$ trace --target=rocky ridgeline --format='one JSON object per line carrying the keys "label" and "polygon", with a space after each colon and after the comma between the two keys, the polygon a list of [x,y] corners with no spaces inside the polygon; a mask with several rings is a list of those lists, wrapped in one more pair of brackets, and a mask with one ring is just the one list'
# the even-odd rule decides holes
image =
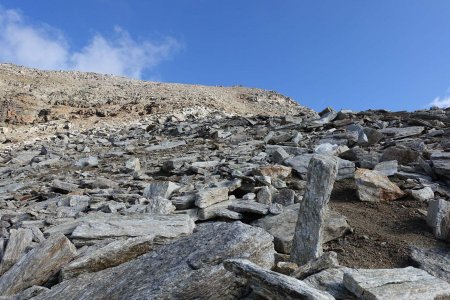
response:
{"label": "rocky ridgeline", "polygon": [[[410,249],[411,266],[404,268],[380,269],[357,269],[339,264],[339,254],[327,250],[329,242],[342,242],[354,232],[346,217],[328,206],[335,182],[350,182],[355,185],[359,201],[378,203],[412,198],[429,208],[421,211],[437,240],[450,241],[450,142],[450,111],[435,109],[411,113],[405,112],[368,111],[357,113],[346,111],[337,112],[329,108],[318,114],[295,113],[282,116],[230,116],[224,113],[210,113],[203,116],[170,114],[165,117],[151,115],[132,122],[120,124],[111,121],[109,126],[95,124],[86,129],[74,125],[67,119],[49,137],[38,123],[42,136],[34,136],[32,142],[12,144],[15,129],[9,125],[2,128],[3,143],[0,164],[0,295],[5,299],[364,299],[448,299],[450,295],[450,269],[448,248],[433,248],[416,245]],[[90,79],[100,75],[86,74]]]}
{"label": "rocky ridgeline", "polygon": [[33,124],[63,119],[68,120],[96,117],[105,118],[131,119],[148,115],[175,113],[182,115],[193,114],[200,116],[205,116],[211,112],[218,111],[233,115],[259,114],[270,115],[292,114],[315,115],[312,110],[299,106],[291,99],[273,91],[237,86],[231,87],[207,86],[180,84],[149,82],[108,75],[101,75],[93,73],[58,71],[43,71],[7,64],[0,64],[0,122],[7,122],[11,124]]}

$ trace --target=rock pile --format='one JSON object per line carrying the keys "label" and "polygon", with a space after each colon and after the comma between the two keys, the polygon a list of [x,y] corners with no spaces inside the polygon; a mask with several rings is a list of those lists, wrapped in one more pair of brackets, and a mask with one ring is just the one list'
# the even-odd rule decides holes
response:
{"label": "rock pile", "polygon": [[334,240],[345,242],[344,236],[354,231],[344,216],[327,206],[335,182],[354,182],[359,201],[374,203],[397,201],[408,197],[428,205],[428,211],[423,211],[432,232],[439,239],[450,242],[450,151],[450,111],[436,109],[413,112],[366,111],[362,112],[338,111],[329,108],[318,114],[275,116],[231,116],[215,112],[200,118],[192,115],[181,120],[174,115],[150,116],[131,122],[84,128],[65,120],[57,131],[36,136],[32,142],[12,143],[15,128],[9,125],[2,127],[3,144],[0,159],[0,294],[8,299],[111,299],[173,298],[232,299],[241,297],[275,299],[431,299],[450,296],[449,267],[442,267],[448,260],[446,250],[415,248],[410,255],[416,267],[367,270],[339,266],[336,253],[323,251],[323,245]]}

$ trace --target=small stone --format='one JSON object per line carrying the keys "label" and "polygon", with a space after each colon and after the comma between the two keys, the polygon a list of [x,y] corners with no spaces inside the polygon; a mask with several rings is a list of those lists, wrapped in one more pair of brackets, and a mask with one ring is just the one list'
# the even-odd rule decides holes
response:
{"label": "small stone", "polygon": [[411,190],[411,194],[416,200],[423,201],[428,201],[434,199],[434,193],[431,187],[424,187],[424,188],[416,190]]}

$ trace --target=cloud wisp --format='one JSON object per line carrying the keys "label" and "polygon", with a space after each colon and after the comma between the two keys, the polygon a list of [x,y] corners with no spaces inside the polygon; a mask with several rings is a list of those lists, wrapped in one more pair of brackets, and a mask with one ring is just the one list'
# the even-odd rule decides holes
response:
{"label": "cloud wisp", "polygon": [[164,38],[159,41],[137,41],[125,30],[119,27],[114,28],[114,33],[110,36],[96,34],[83,49],[75,51],[70,49],[68,41],[62,32],[45,24],[33,24],[27,21],[25,17],[19,11],[11,9],[3,9],[0,5],[0,61],[49,70],[72,70],[87,71],[125,76],[135,78],[142,78],[144,72],[153,70],[162,62],[171,58],[182,46],[176,39],[169,37]]}
{"label": "cloud wisp", "polygon": [[428,106],[436,106],[441,108],[445,108],[450,107],[450,96],[445,96],[447,97],[438,97],[433,100],[433,101],[428,104]]}

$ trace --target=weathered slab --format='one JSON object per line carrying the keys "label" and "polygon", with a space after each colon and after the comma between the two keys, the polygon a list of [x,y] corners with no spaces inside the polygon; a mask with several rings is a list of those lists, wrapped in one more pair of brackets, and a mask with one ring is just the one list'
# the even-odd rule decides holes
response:
{"label": "weathered slab", "polygon": [[27,247],[31,245],[33,237],[32,229],[25,229],[21,228],[19,229],[10,229],[10,237],[8,241],[7,246],[0,265],[0,275],[5,273],[9,269],[25,254]]}
{"label": "weathered slab", "polygon": [[[298,173],[303,176],[307,175],[308,171],[308,167],[311,159],[315,154],[304,154],[286,159],[285,164],[291,167]],[[335,158],[338,160],[338,169],[337,180],[353,177],[355,169],[355,165],[353,162],[339,158]]]}
{"label": "weathered slab", "polygon": [[180,236],[191,234],[195,226],[191,218],[187,215],[178,214],[170,215],[142,214],[135,214],[127,216],[104,214],[106,215],[96,215],[95,218],[83,220],[75,229],[72,233],[71,238],[75,240],[89,240],[93,242],[100,240],[112,238],[135,237],[141,236],[156,235],[162,238],[166,238],[171,239]]}
{"label": "weathered slab", "polygon": [[291,253],[291,259],[299,265],[307,263],[308,261],[318,257],[322,254],[323,233],[324,223],[324,217],[327,210],[327,206],[336,177],[338,169],[338,162],[336,158],[328,156],[316,155],[311,160],[308,170],[307,186],[303,200],[300,204],[299,214],[296,226]]}
{"label": "weathered slab", "polygon": [[55,274],[65,265],[75,258],[77,254],[75,246],[62,234],[57,234],[50,237],[24,256],[0,278],[0,295],[12,295],[21,291],[34,285],[43,285],[49,278]]}
{"label": "weathered slab", "polygon": [[150,251],[164,241],[157,240],[159,239],[155,236],[143,236],[141,237],[132,238],[125,240],[121,240],[110,243],[103,247],[78,258],[73,261],[62,269],[61,274],[64,280],[79,276],[81,274],[95,272],[122,264]]}
{"label": "weathered slab", "polygon": [[427,224],[433,228],[434,235],[439,239],[444,239],[444,240],[448,238],[448,227],[445,221],[446,217],[450,214],[450,202],[443,199],[438,199],[429,201],[427,214]]}
{"label": "weathered slab", "polygon": [[448,249],[440,248],[432,248],[428,249],[415,247],[412,247],[410,256],[413,261],[417,264],[419,268],[426,271],[432,275],[444,280],[450,283],[450,254]]}
{"label": "weathered slab", "polygon": [[238,276],[248,279],[250,287],[252,288],[254,293],[266,299],[319,299],[333,299],[335,298],[325,292],[316,289],[303,282],[292,277],[265,269],[245,259],[232,259],[224,261],[225,268]]}
{"label": "weathered slab", "polygon": [[408,267],[400,269],[360,269],[348,271],[344,275],[344,286],[359,298],[370,300],[377,299],[416,300],[450,299],[450,284],[429,274],[423,270],[412,267]]}
{"label": "weathered slab", "polygon": [[265,268],[271,268],[274,262],[274,252],[272,238],[268,233],[261,229],[238,222],[230,223],[222,223],[218,222],[199,225],[198,231],[193,234],[161,247],[136,259],[112,268],[89,274],[65,281],[53,287],[49,292],[39,295],[36,299],[126,299],[235,299],[241,297],[245,289],[240,281],[231,273],[225,270],[222,263],[227,258],[245,258]]}
{"label": "weathered slab", "polygon": [[268,205],[262,204],[255,201],[249,201],[244,200],[240,201],[236,201],[227,207],[231,210],[234,211],[241,213],[251,213],[255,214],[264,215],[268,214]]}
{"label": "weathered slab", "polygon": [[152,198],[161,197],[167,199],[169,199],[170,195],[175,191],[181,187],[177,185],[178,184],[168,181],[156,181],[148,184],[143,193],[144,197],[148,198]]}
{"label": "weathered slab", "polygon": [[331,251],[325,253],[317,259],[312,260],[306,264],[301,266],[294,271],[290,276],[301,280],[309,276],[329,268],[334,268],[339,266],[339,263],[337,259],[337,253]]}
{"label": "weathered slab", "polygon": [[228,193],[229,189],[226,187],[216,187],[214,188],[207,188],[202,190],[198,192],[196,196],[195,205],[200,208],[204,208],[220,202],[228,200]]}
{"label": "weathered slab", "polygon": [[357,298],[344,286],[343,279],[345,272],[351,271],[351,269],[346,267],[338,267],[334,268],[330,268],[310,276],[303,280],[312,286],[317,289],[327,292],[333,296],[337,299],[353,300]]}

